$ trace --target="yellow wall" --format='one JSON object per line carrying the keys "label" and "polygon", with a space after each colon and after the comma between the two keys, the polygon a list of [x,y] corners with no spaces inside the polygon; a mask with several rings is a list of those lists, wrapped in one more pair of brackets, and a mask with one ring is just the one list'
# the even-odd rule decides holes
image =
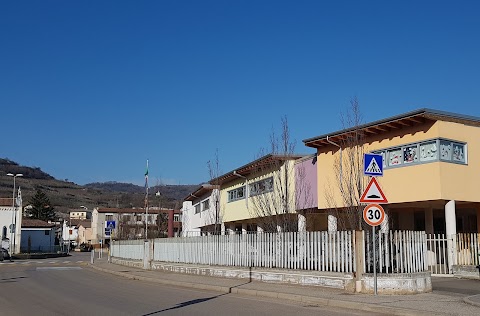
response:
{"label": "yellow wall", "polygon": [[[247,183],[243,178],[239,178],[226,184],[222,184],[220,192],[223,221],[226,222],[238,221],[255,218],[255,214],[259,214],[254,209],[254,202],[251,200],[256,197],[250,197],[247,199],[243,199],[231,202],[228,202],[228,192],[234,189],[246,185],[248,182],[248,185],[260,180],[271,177],[274,177],[274,190],[281,186],[285,185],[277,183],[280,179],[279,174],[284,174],[284,169],[287,164],[289,167],[288,176],[290,183],[289,187],[290,197],[290,205],[293,211],[295,208],[295,194],[293,161],[288,161],[288,163],[281,166],[280,171],[276,170],[263,170],[255,174],[250,175],[247,177]],[[273,194],[272,192],[263,194]]]}
{"label": "yellow wall", "polygon": [[250,217],[247,209],[247,202],[246,198],[231,202],[228,202],[228,191],[229,191],[242,186],[245,186],[245,179],[238,178],[240,179],[233,181],[224,186],[221,186],[220,195],[221,206],[222,208],[221,212],[223,216],[223,221],[227,222],[239,220],[246,219]]}
{"label": "yellow wall", "polygon": [[[443,199],[448,200],[468,201],[479,202],[480,198],[478,191],[478,182],[480,178],[480,149],[477,144],[480,137],[480,128],[468,126],[462,124],[440,121],[433,123],[428,123],[418,126],[402,129],[392,132],[384,133],[368,138],[365,147],[365,153],[373,151],[436,138],[444,138],[467,143],[467,149],[468,165],[463,165],[446,162],[432,162],[385,169],[383,177],[378,177],[378,181],[389,203],[397,203]],[[342,205],[334,168],[335,158],[339,156],[338,148],[331,146],[324,149],[319,149],[317,165],[318,197],[319,209],[330,208],[332,203],[326,203],[325,192],[329,190],[333,193],[336,207],[341,207]],[[344,177],[348,170],[348,166],[344,166]],[[367,176],[364,181],[368,181]]]}

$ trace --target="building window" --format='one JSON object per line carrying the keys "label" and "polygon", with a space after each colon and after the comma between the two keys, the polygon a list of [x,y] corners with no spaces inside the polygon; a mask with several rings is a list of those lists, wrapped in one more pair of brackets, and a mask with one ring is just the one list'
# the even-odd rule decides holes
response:
{"label": "building window", "polygon": [[466,145],[455,142],[444,140],[443,139],[440,143],[440,156],[441,160],[448,161],[450,161],[458,163],[466,163],[465,146]]}
{"label": "building window", "polygon": [[251,196],[257,195],[273,191],[273,177],[269,177],[271,178],[264,179],[253,183],[249,185],[249,191]]}
{"label": "building window", "polygon": [[180,214],[174,214],[174,222],[180,222],[181,221],[181,217]]}
{"label": "building window", "polygon": [[402,164],[403,159],[402,158],[402,151],[400,148],[396,148],[388,151],[388,166],[394,166]]}
{"label": "building window", "polygon": [[239,187],[239,188],[229,191],[228,192],[228,202],[231,202],[245,198],[245,187]]}
{"label": "building window", "polygon": [[136,217],[136,221],[139,222],[143,221],[142,220],[142,216],[141,215],[137,215]]}
{"label": "building window", "polygon": [[129,222],[130,220],[130,215],[123,215],[122,217],[122,221],[125,222]]}
{"label": "building window", "polygon": [[438,159],[438,152],[437,148],[436,141],[430,141],[432,142],[421,143],[420,146],[420,161],[422,162],[436,160]]}
{"label": "building window", "polygon": [[461,163],[465,163],[466,162],[465,157],[465,145],[457,143],[453,143],[452,141],[453,150],[452,157],[452,161]]}
{"label": "building window", "polygon": [[456,141],[438,138],[440,139],[429,140],[417,143],[409,144],[399,147],[391,148],[373,152],[377,154],[381,154],[384,158],[384,167],[387,168],[405,165],[414,165],[418,163],[423,163],[439,161],[449,162],[463,164],[467,164],[467,144]]}
{"label": "building window", "polygon": [[113,219],[113,215],[106,215],[106,221],[112,221]]}
{"label": "building window", "polygon": [[201,205],[199,204],[197,204],[194,206],[195,210],[195,214],[196,214],[200,213],[201,209]]}
{"label": "building window", "polygon": [[419,161],[418,160],[418,145],[413,145],[409,146],[405,146],[403,149],[403,162],[406,164],[408,164]]}
{"label": "building window", "polygon": [[209,205],[209,199],[202,201],[202,211],[204,211],[208,210],[210,206]]}

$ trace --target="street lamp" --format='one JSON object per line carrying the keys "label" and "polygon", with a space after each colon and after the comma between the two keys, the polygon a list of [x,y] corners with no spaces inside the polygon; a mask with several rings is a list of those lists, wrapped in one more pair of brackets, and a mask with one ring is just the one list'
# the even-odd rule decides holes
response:
{"label": "street lamp", "polygon": [[13,255],[15,251],[14,246],[15,248],[15,242],[16,222],[16,208],[15,201],[16,181],[15,183],[16,177],[23,177],[23,174],[19,173],[15,174],[11,173],[7,173],[7,176],[9,176],[13,177],[13,185],[12,206],[12,215],[11,234],[11,238],[10,242],[11,246],[10,247],[11,255]]}

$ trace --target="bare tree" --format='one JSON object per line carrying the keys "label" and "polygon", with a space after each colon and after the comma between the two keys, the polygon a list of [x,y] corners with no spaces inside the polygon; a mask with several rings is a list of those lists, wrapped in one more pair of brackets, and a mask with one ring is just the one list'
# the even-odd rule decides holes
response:
{"label": "bare tree", "polygon": [[219,178],[221,174],[219,158],[218,149],[215,152],[214,159],[207,162],[207,166],[210,180],[209,183],[212,187],[211,200],[210,199],[209,211],[206,215],[207,217],[206,224],[212,227],[214,234],[221,234],[221,225],[223,221],[223,212],[224,208],[221,204],[220,193],[220,180]]}
{"label": "bare tree", "polygon": [[[337,229],[342,230],[352,229],[361,230],[365,225],[362,216],[363,207],[360,202],[360,198],[366,185],[366,178],[363,174],[363,166],[365,135],[361,129],[362,121],[362,117],[358,100],[355,96],[350,102],[350,107],[347,112],[341,114],[341,122],[346,133],[339,143],[340,148],[339,153],[335,158],[334,167],[336,175],[335,184],[329,186],[325,192],[325,196],[326,202],[332,213],[337,219]],[[335,198],[339,190],[341,201],[339,206]]]}
{"label": "bare tree", "polygon": [[250,214],[264,231],[275,232],[279,230],[284,231],[298,231],[298,215],[296,212],[298,205],[296,202],[296,180],[303,179],[304,175],[297,176],[295,173],[295,162],[300,156],[295,154],[295,143],[290,140],[290,132],[287,118],[282,116],[281,123],[281,133],[278,137],[273,129],[270,138],[270,153],[265,156],[265,150],[260,150],[259,155],[264,156],[257,160],[252,173],[257,178],[248,179],[248,186],[247,190],[251,203],[248,207]]}

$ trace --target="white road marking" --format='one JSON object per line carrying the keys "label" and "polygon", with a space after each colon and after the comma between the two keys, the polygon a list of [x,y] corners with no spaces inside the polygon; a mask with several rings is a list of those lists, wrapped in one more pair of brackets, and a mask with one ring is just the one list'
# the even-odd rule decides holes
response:
{"label": "white road marking", "polygon": [[82,270],[82,268],[80,267],[38,267],[35,269],[39,271],[46,270]]}

